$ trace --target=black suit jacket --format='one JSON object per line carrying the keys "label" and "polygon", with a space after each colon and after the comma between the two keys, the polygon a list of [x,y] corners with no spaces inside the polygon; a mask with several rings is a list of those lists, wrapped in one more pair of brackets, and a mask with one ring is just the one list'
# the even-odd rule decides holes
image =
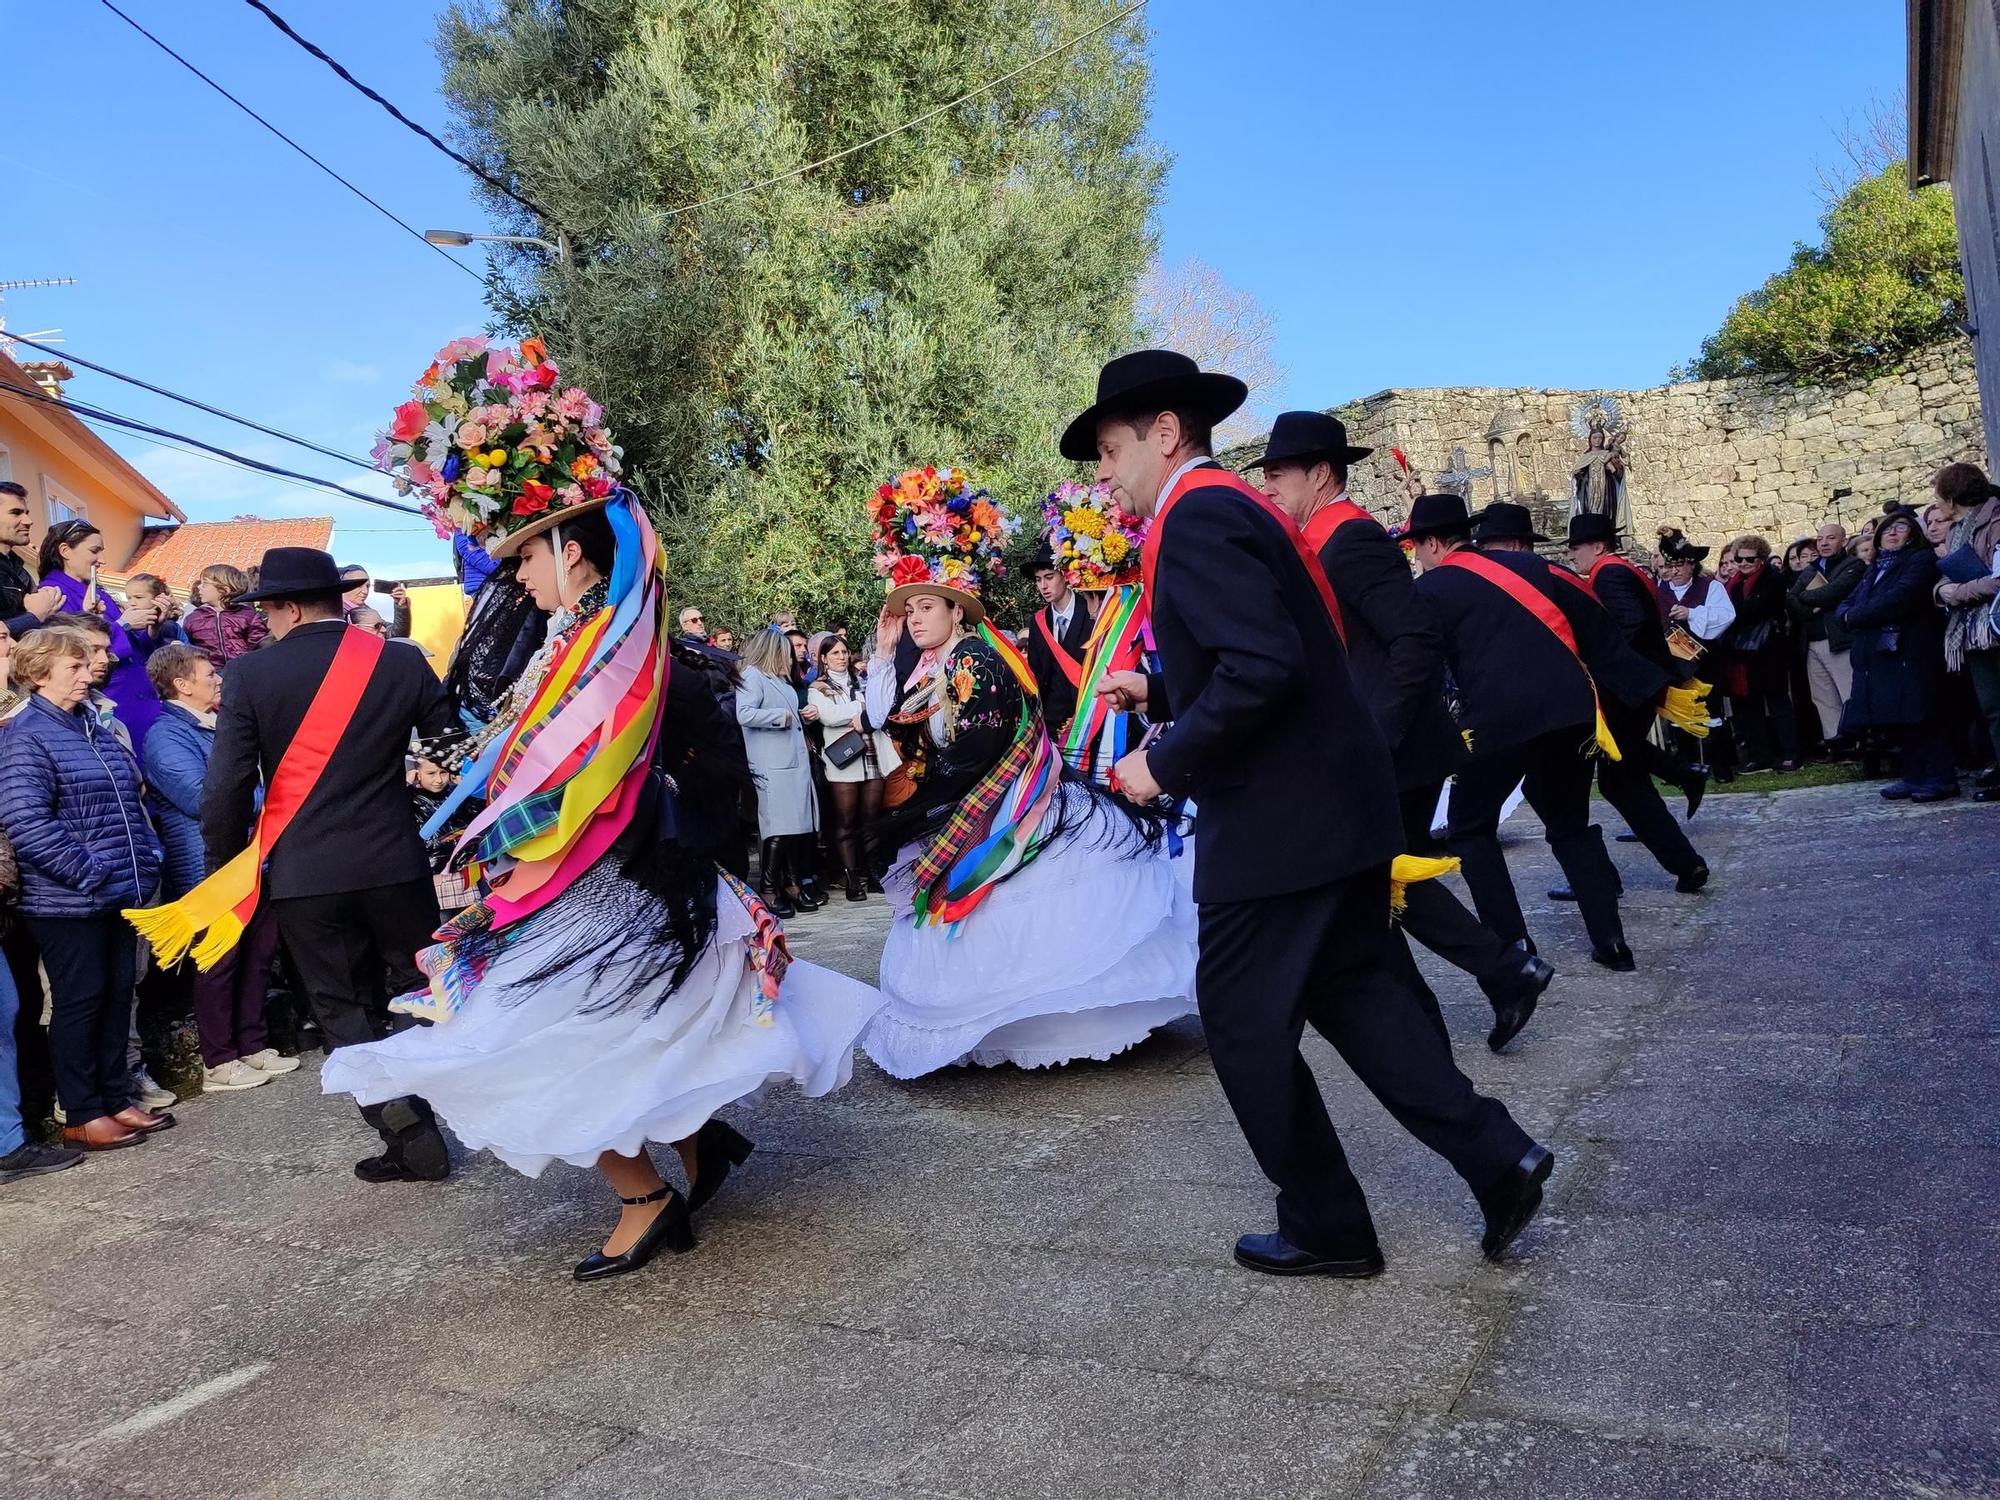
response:
{"label": "black suit jacket", "polygon": [[1592,591],[1632,650],[1659,669],[1666,681],[1679,682],[1684,674],[1678,660],[1668,647],[1666,629],[1653,584],[1630,567],[1612,563],[1598,567],[1590,580]]}
{"label": "black suit jacket", "polygon": [[1153,775],[1172,796],[1193,796],[1199,808],[1194,893],[1197,902],[1237,902],[1304,890],[1387,864],[1403,847],[1395,779],[1385,741],[1350,674],[1345,653],[1315,586],[1282,525],[1245,497],[1218,485],[1187,491],[1163,522],[1150,609],[1163,672],[1154,680],[1153,717],[1174,720],[1148,755]]}
{"label": "black suit jacket", "polygon": [[[1573,572],[1532,556],[1540,586],[1554,598],[1570,622],[1580,652],[1602,699],[1636,710],[1653,708],[1666,686],[1680,679],[1677,673],[1640,653],[1632,644],[1618,620]],[[1656,604],[1649,600],[1647,605],[1657,626],[1659,618]],[[1611,570],[1606,568],[1599,575],[1600,582]]]}
{"label": "black suit jacket", "polygon": [[1442,783],[1468,757],[1463,740],[1451,719],[1442,693],[1445,664],[1442,633],[1417,591],[1406,556],[1377,521],[1357,517],[1340,526],[1320,547],[1319,556],[1342,611],[1350,669],[1390,748],[1399,789]]}
{"label": "black suit jacket", "polygon": [[[1045,623],[1054,634],[1053,608],[1044,604],[1031,618],[1025,655],[1036,681],[1044,720],[1052,733],[1060,731],[1075,715],[1077,704],[1077,691],[1043,639],[1041,626]],[[1071,657],[1080,662],[1094,624],[1085,601],[1080,595],[1074,595],[1069,627],[1058,638]]]}
{"label": "black suit jacket", "polygon": [[[435,735],[455,726],[449,701],[422,653],[391,645],[382,651],[353,716],[312,791],[275,846],[267,863],[263,891],[273,899],[321,895],[399,884],[429,876],[429,869],[404,774],[412,730]],[[205,779],[201,821],[208,866],[211,872],[245,847],[252,831],[256,788],[267,785],[331,665],[346,624],[330,619],[299,625],[284,637],[228,663],[216,735]]]}

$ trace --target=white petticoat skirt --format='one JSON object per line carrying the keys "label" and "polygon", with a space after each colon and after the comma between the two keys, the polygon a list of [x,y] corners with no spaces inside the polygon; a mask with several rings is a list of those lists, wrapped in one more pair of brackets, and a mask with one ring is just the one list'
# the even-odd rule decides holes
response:
{"label": "white petticoat skirt", "polygon": [[[679,989],[665,995],[670,969],[634,958],[599,977],[594,946],[570,953],[571,967],[533,986],[523,981],[579,946],[575,911],[616,901],[633,906],[632,944],[646,942],[650,898],[605,860],[529,922],[521,938],[500,951],[459,1010],[447,1021],[332,1052],[323,1067],[323,1092],[351,1094],[362,1105],[411,1094],[424,1097],[467,1148],[488,1150],[521,1173],[536,1176],[553,1160],[590,1167],[604,1150],[633,1155],[646,1141],[673,1142],[691,1135],[718,1110],[772,1083],[790,1079],[809,1096],[825,1095],[849,1081],[855,1041],[881,1003],[872,987],[796,959],[787,968],[767,1026],[754,1018],[760,978],[747,959],[754,926],[734,892],[718,881],[716,933]],[[614,1009],[584,1013],[608,992],[629,991]]]}
{"label": "white petticoat skirt", "polygon": [[[894,1077],[914,1078],[956,1062],[1036,1068],[1081,1059],[1106,1060],[1136,1044],[1161,1025],[1195,1012],[1196,914],[1191,895],[1192,840],[1173,859],[1165,847],[1147,851],[1124,819],[1099,811],[1090,821],[994,889],[968,917],[953,928],[914,925],[907,869],[917,850],[904,849],[888,891],[896,916],[881,959],[880,982],[884,1004],[861,1042],[870,1058]],[[1074,799],[1082,791],[1066,785],[1061,794]]]}

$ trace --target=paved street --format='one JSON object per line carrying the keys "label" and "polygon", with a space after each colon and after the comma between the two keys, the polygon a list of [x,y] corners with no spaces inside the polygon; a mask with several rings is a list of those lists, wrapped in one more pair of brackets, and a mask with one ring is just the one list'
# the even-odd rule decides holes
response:
{"label": "paved street", "polygon": [[[364,1187],[348,1170],[371,1140],[347,1106],[319,1098],[312,1069],[252,1093],[191,1102],[174,1134],[0,1196],[0,1496],[760,1496],[1184,1496],[1807,1499],[2000,1495],[2000,945],[1992,919],[1996,809],[1887,807],[1866,786],[1712,798],[1694,826],[1717,877],[1704,897],[1681,898],[1635,846],[1617,846],[1639,974],[1612,977],[1586,963],[1576,914],[1541,899],[1554,867],[1523,816],[1510,846],[1532,923],[1562,975],[1515,1057],[1490,1057],[1477,990],[1432,968],[1468,1070],[1559,1152],[1550,1206],[1500,1268],[1479,1260],[1477,1211],[1447,1167],[1402,1136],[1316,1039],[1308,1048],[1375,1208],[1390,1269],[1371,1284],[1268,1281],[1229,1264],[1232,1236],[1270,1225],[1270,1195],[1235,1130],[1191,1022],[1119,1061],[1044,1074],[963,1071],[900,1085],[861,1065],[852,1087],[819,1104],[777,1095],[735,1113],[759,1150],[705,1217],[698,1251],[619,1282],[580,1289],[567,1273],[609,1222],[595,1176],[561,1167],[533,1182],[477,1157],[445,1186]],[[871,975],[885,915],[878,902],[793,923],[802,955]]]}

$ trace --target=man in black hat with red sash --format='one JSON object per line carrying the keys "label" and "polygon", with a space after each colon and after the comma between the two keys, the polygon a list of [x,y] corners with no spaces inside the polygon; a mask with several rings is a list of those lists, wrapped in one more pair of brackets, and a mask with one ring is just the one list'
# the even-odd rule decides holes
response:
{"label": "man in black hat with red sash", "polygon": [[1446,656],[1472,758],[1458,773],[1449,803],[1448,838],[1483,922],[1504,939],[1533,948],[1497,835],[1501,809],[1517,784],[1544,823],[1546,839],[1577,897],[1597,963],[1620,972],[1635,968],[1618,910],[1618,878],[1589,810],[1593,746],[1600,742],[1595,637],[1588,620],[1573,620],[1564,608],[1575,585],[1550,578],[1551,567],[1531,550],[1535,535],[1526,508],[1499,502],[1480,517],[1479,534],[1487,541],[1520,546],[1473,551],[1474,522],[1462,496],[1434,493],[1416,499],[1406,529],[1422,573],[1416,586],[1443,630]]}
{"label": "man in black hat with red sash", "polygon": [[1135,801],[1192,796],[1199,805],[1194,895],[1201,911],[1197,989],[1213,1064],[1259,1165],[1277,1188],[1278,1233],[1246,1234],[1235,1245],[1238,1263],[1271,1274],[1375,1275],[1383,1264],[1370,1214],[1298,1042],[1309,1021],[1405,1128],[1447,1159],[1473,1189],[1486,1213],[1485,1253],[1497,1258],[1537,1209],[1553,1160],[1493,1101],[1477,1095],[1389,955],[1389,866],[1403,843],[1388,749],[1349,677],[1334,594],[1306,541],[1271,501],[1209,457],[1211,427],[1243,402],[1245,386],[1169,351],[1142,351],[1113,361],[1100,373],[1097,402],[1072,422],[1060,441],[1064,457],[1092,462],[1122,508],[1153,520],[1144,555],[1145,588],[1163,671],[1152,680],[1125,673],[1104,688],[1117,707],[1146,706],[1155,721],[1174,721],[1156,742],[1119,760],[1115,782]]}
{"label": "man in black hat with red sash", "polygon": [[[1348,466],[1373,450],[1348,444],[1344,423],[1318,411],[1280,413],[1259,462],[1265,491],[1298,525],[1323,566],[1341,610],[1349,667],[1391,750],[1406,852],[1435,852],[1431,825],[1445,782],[1468,757],[1443,698],[1444,658],[1441,633],[1416,593],[1407,558],[1381,525],[1347,496]],[[1390,945],[1409,984],[1436,1014],[1437,1001],[1409,954],[1406,935],[1476,978],[1495,1012],[1488,1045],[1498,1053],[1525,1026],[1555,970],[1539,958],[1516,949],[1481,924],[1443,881],[1429,880],[1409,885],[1397,936]]]}
{"label": "man in black hat with red sash", "polygon": [[1094,621],[1081,596],[1071,588],[1045,540],[1038,549],[1032,564],[1032,580],[1044,604],[1032,616],[1025,655],[1039,689],[1042,711],[1049,732],[1059,743],[1076,711],[1082,661]]}
{"label": "man in black hat with red sash", "polygon": [[[204,784],[202,827],[209,868],[217,871],[246,847],[257,819],[255,797],[260,784],[279,795],[274,779],[294,746],[332,735],[317,773],[297,797],[284,833],[270,848],[262,886],[329,1049],[377,1039],[390,1029],[389,998],[425,986],[414,955],[431,941],[440,917],[426,854],[410,806],[404,766],[413,730],[430,737],[458,727],[441,683],[419,652],[375,648],[361,660],[343,613],[342,580],[331,555],[309,548],[279,547],[263,554],[259,590],[242,598],[264,603],[272,639],[266,647],[234,659],[226,670],[216,737]],[[361,1109],[384,1141],[384,1153],[356,1164],[363,1181],[441,1180],[450,1170],[445,1144],[427,1102],[410,1096]]]}

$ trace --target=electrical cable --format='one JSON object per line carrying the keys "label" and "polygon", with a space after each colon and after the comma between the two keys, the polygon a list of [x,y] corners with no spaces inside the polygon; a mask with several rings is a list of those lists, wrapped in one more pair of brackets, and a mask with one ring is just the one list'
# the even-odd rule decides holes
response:
{"label": "electrical cable", "polygon": [[912,119],[857,144],[819,160],[714,197],[663,211],[660,216],[669,218],[732,200],[816,170],[867,149],[926,122],[994,89],[1117,24],[1144,7],[1148,0],[1136,0],[1123,10],[1097,25],[1054,47],[1014,69]]}
{"label": "electrical cable", "polygon": [[353,490],[336,482],[249,457],[190,436],[86,404],[52,397],[36,388],[24,388],[0,380],[0,395],[14,396],[42,405],[60,408],[81,419],[99,422],[140,435],[157,437],[191,445],[241,466],[269,475],[301,481],[367,504],[409,515],[423,515],[420,508]]}
{"label": "electrical cable", "polygon": [[520,205],[546,224],[555,223],[549,214],[472,160],[457,151],[425,127],[409,117],[377,91],[360,81],[336,59],[297,32],[283,17],[262,0],[245,0],[295,43],[325,64],[345,82],[378,105],[400,123],[499,193]]}
{"label": "electrical cable", "polygon": [[85,359],[73,353],[18,334],[4,335],[4,341],[24,344],[65,361],[215,416],[328,457],[366,469],[375,470],[376,466],[371,460],[332,449],[316,442],[255,421]]}
{"label": "electrical cable", "polygon": [[341,185],[456,268],[484,284],[483,276],[439,246],[433,245],[416,229],[298,143],[153,34],[109,0],[100,0],[101,4],[138,33]]}

